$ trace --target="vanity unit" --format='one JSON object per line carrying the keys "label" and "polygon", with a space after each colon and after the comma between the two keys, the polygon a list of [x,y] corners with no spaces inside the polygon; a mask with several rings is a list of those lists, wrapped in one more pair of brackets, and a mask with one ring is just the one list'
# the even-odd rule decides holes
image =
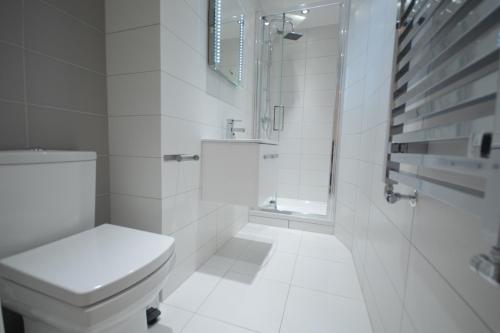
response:
{"label": "vanity unit", "polygon": [[255,207],[268,205],[275,200],[278,186],[277,172],[278,168],[278,144],[269,141],[249,139],[232,139],[227,140],[202,140],[201,176],[202,180],[202,196],[203,200],[228,203]]}

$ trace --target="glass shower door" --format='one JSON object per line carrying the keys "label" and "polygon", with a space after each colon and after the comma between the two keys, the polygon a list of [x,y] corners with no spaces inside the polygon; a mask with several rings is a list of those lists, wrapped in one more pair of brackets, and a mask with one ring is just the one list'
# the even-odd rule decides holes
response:
{"label": "glass shower door", "polygon": [[[282,37],[276,33],[277,27],[283,24],[279,22],[281,15],[263,18],[262,17],[260,29],[261,29],[260,57],[258,61],[258,69],[257,106],[259,111],[257,129],[258,127],[258,138],[268,141],[271,141],[279,145],[281,131],[284,129],[284,123],[285,109],[282,99],[282,94],[283,66],[282,62],[284,43]],[[276,212],[277,208],[277,191],[271,199],[264,205],[259,208]],[[278,184],[279,171],[277,165],[274,169],[274,178]]]}
{"label": "glass shower door", "polygon": [[260,17],[260,28],[258,48],[257,107],[256,127],[259,138],[278,142],[279,159],[276,177],[278,184],[278,193],[273,203],[260,208],[274,209],[277,213],[314,215],[325,218],[330,213],[333,147],[336,108],[339,25],[331,24],[321,20],[326,12],[332,17],[339,14],[334,5],[311,9],[311,13],[302,10]]}

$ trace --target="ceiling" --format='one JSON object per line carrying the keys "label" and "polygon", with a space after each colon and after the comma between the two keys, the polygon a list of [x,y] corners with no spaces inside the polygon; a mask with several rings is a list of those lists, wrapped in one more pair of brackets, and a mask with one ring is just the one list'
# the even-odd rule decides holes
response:
{"label": "ceiling", "polygon": [[[338,4],[334,5],[325,5],[328,4],[337,3],[340,1],[312,1],[307,2],[296,0],[260,0],[264,13],[267,14],[271,13],[275,14],[281,11],[287,11],[303,8],[311,8],[308,14],[304,15],[299,12],[292,13],[305,16],[305,19],[299,24],[301,28],[308,28],[339,23],[340,6]],[[314,8],[317,6],[321,6],[322,7]]]}
{"label": "ceiling", "polygon": [[285,11],[302,8],[306,8],[328,4],[337,3],[337,4],[343,2],[343,0],[258,0],[260,3],[262,9],[265,13],[269,13],[279,11]]}

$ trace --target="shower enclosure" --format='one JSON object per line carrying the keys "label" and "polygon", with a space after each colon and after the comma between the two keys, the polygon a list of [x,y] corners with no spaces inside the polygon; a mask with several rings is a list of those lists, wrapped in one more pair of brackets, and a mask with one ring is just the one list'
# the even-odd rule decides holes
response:
{"label": "shower enclosure", "polygon": [[334,180],[333,172],[337,115],[339,72],[342,46],[341,29],[341,21],[342,3],[336,2],[315,7],[272,13],[264,13],[257,18],[257,34],[256,113],[255,122],[256,138],[278,142],[279,148],[278,193],[266,205],[259,207],[260,211],[332,220]]}

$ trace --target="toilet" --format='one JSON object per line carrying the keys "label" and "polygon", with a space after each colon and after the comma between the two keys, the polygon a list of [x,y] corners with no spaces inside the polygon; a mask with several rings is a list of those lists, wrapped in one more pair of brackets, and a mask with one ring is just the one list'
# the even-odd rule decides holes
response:
{"label": "toilet", "polygon": [[166,236],[109,224],[94,227],[96,181],[96,154],[92,152],[30,150],[26,151],[0,151],[0,299],[3,305],[23,315],[26,333],[140,333],[148,331],[146,310],[158,304],[159,294],[175,262],[174,239]]}

